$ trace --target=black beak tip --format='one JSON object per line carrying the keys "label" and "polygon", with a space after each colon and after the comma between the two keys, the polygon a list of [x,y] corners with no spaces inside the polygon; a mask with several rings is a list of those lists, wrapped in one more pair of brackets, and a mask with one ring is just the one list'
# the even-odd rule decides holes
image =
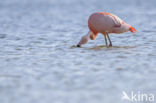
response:
{"label": "black beak tip", "polygon": [[80,45],[77,45],[77,47],[80,47]]}

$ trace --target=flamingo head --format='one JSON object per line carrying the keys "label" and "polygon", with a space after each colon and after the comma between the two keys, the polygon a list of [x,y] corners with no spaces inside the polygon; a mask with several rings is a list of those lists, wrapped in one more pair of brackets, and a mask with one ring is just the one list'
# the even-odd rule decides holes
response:
{"label": "flamingo head", "polygon": [[81,39],[79,43],[78,42],[77,47],[81,47],[81,45],[87,43],[89,39],[89,35],[84,35]]}

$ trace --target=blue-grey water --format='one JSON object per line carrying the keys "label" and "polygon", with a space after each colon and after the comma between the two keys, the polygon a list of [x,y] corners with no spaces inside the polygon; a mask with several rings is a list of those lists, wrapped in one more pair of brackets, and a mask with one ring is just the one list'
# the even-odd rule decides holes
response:
{"label": "blue-grey water", "polygon": [[[130,101],[126,100],[121,100],[122,91],[125,91],[129,96],[132,91],[136,93],[151,93],[156,95],[156,5],[156,0],[1,0],[0,3],[0,103],[126,103]],[[76,48],[75,45],[79,42],[80,38],[88,32],[87,21],[90,14],[97,11],[103,11],[115,14],[125,21],[133,26],[137,29],[137,33],[134,35],[128,32],[120,35],[111,34],[110,37],[113,43],[113,47],[107,48],[105,46],[104,38],[100,33],[96,40],[92,41],[90,40],[87,44],[82,46],[82,48]],[[144,101],[142,103],[148,103],[150,102]]]}

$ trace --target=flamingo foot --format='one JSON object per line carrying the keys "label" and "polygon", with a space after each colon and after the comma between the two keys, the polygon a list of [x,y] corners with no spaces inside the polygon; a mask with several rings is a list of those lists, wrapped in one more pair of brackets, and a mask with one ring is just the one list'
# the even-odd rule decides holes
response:
{"label": "flamingo foot", "polygon": [[108,45],[110,46],[108,47],[112,47],[112,43]]}

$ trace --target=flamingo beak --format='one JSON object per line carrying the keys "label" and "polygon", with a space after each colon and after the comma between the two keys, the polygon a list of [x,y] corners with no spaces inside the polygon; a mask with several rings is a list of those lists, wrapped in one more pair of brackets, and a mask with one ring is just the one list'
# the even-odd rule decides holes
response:
{"label": "flamingo beak", "polygon": [[81,47],[78,43],[77,46],[77,47]]}

